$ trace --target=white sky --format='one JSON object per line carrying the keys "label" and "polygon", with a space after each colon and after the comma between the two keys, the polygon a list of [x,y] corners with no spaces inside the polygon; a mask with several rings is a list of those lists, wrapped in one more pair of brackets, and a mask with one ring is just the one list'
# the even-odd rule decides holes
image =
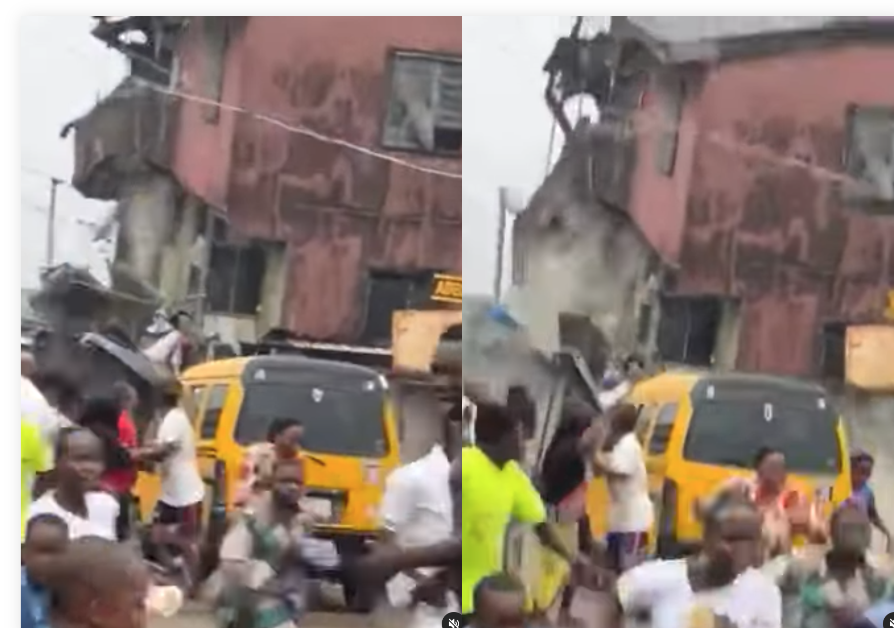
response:
{"label": "white sky", "polygon": [[[464,97],[464,123],[465,129],[463,201],[463,258],[465,291],[476,293],[490,293],[495,262],[498,189],[503,185],[512,188],[515,198],[525,201],[545,175],[552,120],[542,97],[546,78],[541,69],[557,38],[569,32],[574,18],[566,16],[524,17],[463,17]],[[21,151],[22,264],[21,279],[23,286],[35,286],[45,259],[49,180],[33,171],[70,179],[73,161],[73,144],[58,137],[63,124],[87,112],[99,97],[108,93],[125,74],[124,60],[88,35],[93,23],[89,16],[26,16],[20,20],[18,45]],[[109,247],[91,244],[92,233],[82,222],[97,222],[107,214],[106,205],[84,199],[73,189],[63,186],[59,188],[56,261],[87,265],[102,278]]]}
{"label": "white sky", "polygon": [[[546,175],[553,119],[546,106],[543,94],[547,78],[542,69],[558,38],[569,33],[575,18],[567,16],[481,17],[463,16],[463,23],[464,142],[463,159],[463,257],[464,291],[473,294],[491,294],[495,269],[498,214],[498,191],[501,186],[510,187],[514,201],[526,202]],[[589,16],[585,22],[585,30],[600,27],[605,19]],[[506,244],[504,261],[508,281],[510,243]],[[562,148],[561,133],[557,131],[553,156]],[[595,106],[585,106],[582,113],[595,117]],[[570,113],[578,113],[576,105]]]}
{"label": "white sky", "polygon": [[[71,177],[74,158],[72,140],[60,140],[60,131],[65,124],[89,111],[98,98],[110,92],[125,74],[125,64],[121,56],[107,49],[90,35],[92,21],[89,16],[24,16],[19,20],[18,37],[19,102],[19,129],[20,135],[22,236],[21,275],[22,287],[35,287],[46,258],[47,211],[50,183],[47,174],[68,181]],[[99,222],[107,213],[107,205],[83,199],[77,191],[64,185],[59,188],[57,204],[56,261],[88,266],[101,278],[106,277],[104,255],[108,254],[109,245],[92,245],[92,231],[82,222]]]}

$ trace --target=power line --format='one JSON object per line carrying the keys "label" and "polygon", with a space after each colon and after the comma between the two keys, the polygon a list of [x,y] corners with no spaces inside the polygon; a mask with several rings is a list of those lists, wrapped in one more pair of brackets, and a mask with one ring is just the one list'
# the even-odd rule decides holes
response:
{"label": "power line", "polygon": [[257,120],[271,124],[292,133],[306,136],[321,142],[342,147],[411,170],[431,175],[462,181],[462,174],[427,167],[338,138],[321,133],[307,127],[289,123],[275,116],[261,113],[242,107],[155,84],[141,79],[133,79],[136,83],[153,91],[183,100],[217,108],[224,111],[247,115]]}

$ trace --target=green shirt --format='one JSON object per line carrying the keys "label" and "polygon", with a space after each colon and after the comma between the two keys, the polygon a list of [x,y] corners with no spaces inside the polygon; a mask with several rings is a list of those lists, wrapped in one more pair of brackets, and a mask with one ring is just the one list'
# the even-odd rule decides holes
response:
{"label": "green shirt", "polygon": [[524,471],[513,461],[499,469],[479,448],[469,447],[462,450],[462,614],[473,613],[473,595],[476,585],[484,578],[504,569],[503,556],[506,533],[511,520],[524,524],[535,525],[546,522],[546,511],[541,497]]}
{"label": "green shirt", "polygon": [[22,420],[21,425],[21,539],[24,542],[28,512],[32,501],[33,484],[37,474],[48,472],[51,468],[52,460],[51,453],[41,434],[40,430],[35,424]]}

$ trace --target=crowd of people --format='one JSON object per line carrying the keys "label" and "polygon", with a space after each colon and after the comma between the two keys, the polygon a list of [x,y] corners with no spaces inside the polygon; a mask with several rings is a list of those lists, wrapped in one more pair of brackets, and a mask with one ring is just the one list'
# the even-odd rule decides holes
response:
{"label": "crowd of people", "polygon": [[[699,554],[674,561],[647,558],[654,510],[650,500],[645,457],[635,431],[639,409],[619,401],[600,410],[578,401],[569,402],[535,479],[528,478],[519,464],[526,410],[487,402],[477,404],[474,445],[463,449],[461,501],[466,516],[462,521],[462,609],[465,625],[481,628],[521,628],[527,626],[595,626],[650,625],[660,628],[736,627],[741,628],[879,628],[886,613],[894,612],[894,585],[889,560],[871,552],[873,527],[879,531],[891,552],[891,534],[879,514],[870,484],[875,460],[865,450],[852,453],[853,492],[826,520],[819,505],[789,482],[784,454],[768,446],[755,454],[753,478],[730,480],[698,503],[696,515],[702,521],[703,537]],[[530,524],[546,549],[543,560],[521,573],[507,573],[502,552],[511,522]],[[584,503],[585,488],[594,474],[603,476],[608,486],[608,533],[605,539],[593,539]],[[588,589],[585,614],[573,616],[575,596]],[[543,583],[543,574],[552,574],[553,582]]]}
{"label": "crowd of people", "polygon": [[[382,536],[368,555],[350,567],[381,602],[374,615],[390,626],[433,627],[449,617],[474,628],[593,625],[607,627],[645,623],[661,628],[867,628],[894,609],[894,583],[884,561],[869,551],[874,527],[892,549],[891,535],[879,513],[870,484],[875,460],[865,451],[852,454],[853,492],[827,520],[820,508],[788,481],[784,454],[769,447],[755,453],[753,478],[729,481],[697,504],[704,535],[699,554],[676,561],[648,558],[653,520],[644,453],[636,432],[638,409],[623,402],[623,393],[602,398],[600,408],[578,401],[569,402],[533,479],[521,466],[523,444],[534,420],[534,405],[522,389],[513,389],[505,402],[456,395],[443,419],[441,435],[425,456],[393,471],[386,481],[381,508]],[[143,628],[150,612],[167,613],[183,602],[168,585],[187,596],[202,594],[213,603],[221,628],[297,628],[309,607],[309,585],[318,569],[340,567],[327,547],[312,536],[318,519],[302,500],[307,455],[301,450],[303,427],[299,421],[274,421],[265,442],[248,450],[235,507],[220,550],[218,568],[202,588],[198,546],[199,511],[205,488],[197,468],[195,435],[174,383],[156,398],[159,420],[139,439],[131,414],[138,400],[134,389],[121,382],[110,396],[83,400],[57,378],[41,377],[29,355],[22,355],[22,627]],[[135,529],[132,491],[139,469],[154,466],[161,476],[161,496],[149,528]],[[505,551],[508,532],[514,524],[528,525],[543,548],[532,569],[507,570]],[[593,539],[585,500],[588,483],[598,474],[608,484],[608,533],[605,539]],[[584,614],[573,603],[583,595],[591,598]],[[796,538],[808,539],[806,549],[796,549]]]}

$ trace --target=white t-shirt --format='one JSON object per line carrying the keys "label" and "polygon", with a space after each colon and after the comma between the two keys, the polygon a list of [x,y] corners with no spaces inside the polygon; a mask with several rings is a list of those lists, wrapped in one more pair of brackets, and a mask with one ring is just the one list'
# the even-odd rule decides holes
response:
{"label": "white t-shirt", "polygon": [[116,523],[120,508],[118,501],[108,493],[102,492],[92,492],[86,495],[86,502],[88,514],[87,518],[83,518],[62,508],[56,500],[54,493],[50,491],[32,504],[28,514],[29,520],[39,515],[46,514],[52,514],[58,516],[67,523],[69,530],[69,538],[74,539],[86,537],[98,537],[114,541],[117,540]]}
{"label": "white t-shirt", "polygon": [[165,415],[158,430],[157,439],[163,443],[177,443],[178,450],[161,464],[161,486],[160,501],[173,508],[183,508],[201,503],[204,498],[204,484],[197,468],[195,431],[187,415],[181,408],[174,408]]}
{"label": "white t-shirt", "polygon": [[713,618],[718,616],[726,618],[738,628],[782,628],[782,601],[780,590],[771,578],[754,569],[746,571],[729,586],[714,590],[694,593],[690,584],[686,560],[648,562],[627,572],[618,581],[618,596],[625,613],[633,614],[639,611],[651,611],[651,628],[709,628],[714,625]]}
{"label": "white t-shirt", "polygon": [[[436,445],[427,455],[414,462],[397,469],[387,478],[381,506],[381,516],[383,527],[394,534],[396,544],[403,548],[427,546],[450,539],[453,532],[453,512],[449,481],[451,465],[443,449]],[[399,573],[387,585],[388,599],[395,608],[409,605],[415,584],[409,577]],[[445,614],[442,608],[440,618]]]}
{"label": "white t-shirt", "polygon": [[606,478],[610,498],[609,519],[609,532],[633,533],[650,532],[654,517],[653,507],[649,495],[648,479],[643,450],[635,434],[631,433],[622,437],[608,456],[608,466],[610,470],[625,477]]}

